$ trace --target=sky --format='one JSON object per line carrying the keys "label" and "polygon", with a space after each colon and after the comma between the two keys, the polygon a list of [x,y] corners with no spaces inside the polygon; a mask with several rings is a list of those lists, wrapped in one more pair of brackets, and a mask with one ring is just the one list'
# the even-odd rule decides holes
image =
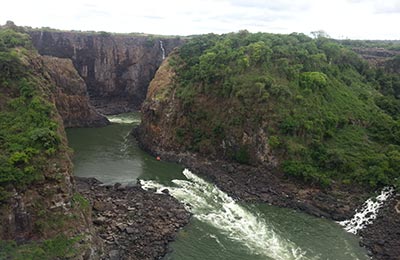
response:
{"label": "sky", "polygon": [[2,2],[0,12],[0,24],[4,24],[8,20],[14,21],[18,25],[37,27],[48,27],[65,30],[102,31],[125,33],[135,32],[168,35],[191,35],[195,34],[236,32],[240,30],[246,29],[252,32],[288,33],[297,32],[309,35],[313,31],[324,30],[330,37],[338,39],[379,39],[400,40],[400,0],[70,0],[66,1],[48,0],[12,0]]}

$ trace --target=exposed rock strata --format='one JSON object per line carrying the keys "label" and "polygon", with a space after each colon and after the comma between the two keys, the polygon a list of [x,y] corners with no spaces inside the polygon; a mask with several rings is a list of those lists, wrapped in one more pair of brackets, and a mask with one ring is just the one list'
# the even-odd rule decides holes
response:
{"label": "exposed rock strata", "polygon": [[114,114],[138,109],[145,98],[148,85],[162,61],[163,57],[162,49],[160,47],[160,41],[162,41],[166,56],[174,48],[184,43],[180,38],[160,38],[153,36],[141,36],[119,35],[70,32],[59,32],[31,31],[30,33],[34,45],[42,55],[48,55],[63,58],[68,58],[72,60],[75,67],[86,83],[92,104],[101,112],[105,114]]}
{"label": "exposed rock strata", "polygon": [[102,186],[100,182],[93,178],[77,178],[77,186],[79,191],[90,200],[93,208],[93,220],[98,234],[105,244],[105,252],[102,259],[115,259],[146,260],[159,259],[168,252],[168,243],[173,240],[178,230],[189,222],[190,215],[178,201],[169,195],[161,194],[145,191],[138,186],[130,187],[124,187],[119,184],[112,186]]}
{"label": "exposed rock strata", "polygon": [[48,69],[49,74],[54,81],[57,87],[55,91],[55,101],[57,109],[62,118],[64,123],[64,127],[88,127],[103,126],[109,123],[106,117],[98,113],[90,103],[87,91],[86,84],[77,72],[70,59],[65,59],[47,56],[42,56],[45,65]]}
{"label": "exposed rock strata", "polygon": [[384,67],[387,61],[394,57],[398,55],[400,55],[400,51],[393,50],[389,50],[384,48],[376,48],[378,47],[372,48],[353,48],[351,49],[357,53],[371,65],[376,66],[380,66]]}

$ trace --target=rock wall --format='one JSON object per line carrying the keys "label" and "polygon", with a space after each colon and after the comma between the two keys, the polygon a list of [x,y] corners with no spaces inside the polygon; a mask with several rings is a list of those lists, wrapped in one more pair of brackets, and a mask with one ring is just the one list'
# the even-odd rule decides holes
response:
{"label": "rock wall", "polygon": [[38,50],[41,55],[46,55],[71,59],[75,67],[80,75],[86,83],[91,102],[95,106],[97,110],[104,114],[114,114],[139,109],[146,96],[148,85],[163,60],[163,52],[160,41],[161,40],[166,56],[176,47],[182,44],[183,40],[179,38],[160,38],[152,36],[113,35],[105,33],[96,34],[72,32],[63,32],[29,31],[34,45]]}
{"label": "rock wall", "polygon": [[[220,99],[207,96],[197,95],[194,101],[189,105],[184,104],[176,97],[176,85],[174,84],[175,70],[169,65],[168,58],[162,64],[151,82],[148,90],[147,97],[142,107],[142,119],[141,124],[135,131],[142,148],[154,154],[161,154],[166,151],[192,151],[190,141],[193,137],[188,137],[186,132],[182,134],[178,131],[188,128],[190,132],[195,132],[199,130],[193,122],[194,111],[207,111],[214,116],[226,119],[237,113],[241,113],[237,109],[237,101],[229,99]],[[250,154],[249,163],[254,165],[263,164],[275,167],[278,163],[278,159],[273,155],[269,146],[268,137],[261,126],[254,128],[247,124],[227,129],[224,134],[224,138],[219,138],[218,143],[213,143],[206,141],[200,143],[195,152],[203,156],[213,159],[232,160],[232,155],[239,152],[243,147]],[[209,128],[208,124],[204,123],[204,128]],[[195,122],[202,119],[196,118]],[[176,54],[170,54],[170,58]]]}
{"label": "rock wall", "polygon": [[[0,240],[12,240],[22,243],[36,241],[50,240],[61,235],[71,238],[81,236],[79,248],[72,259],[95,259],[102,245],[97,243],[91,225],[91,211],[78,201],[72,174],[72,164],[68,147],[62,119],[55,107],[49,115],[57,127],[57,136],[60,140],[60,144],[55,151],[38,161],[42,166],[41,176],[27,185],[23,183],[13,183],[3,184],[3,191],[7,191],[10,196],[0,202]],[[50,103],[55,104],[58,90],[55,82],[49,74],[41,57],[34,50],[25,50],[20,52],[19,60],[30,79],[35,83],[35,95],[43,97]],[[4,91],[4,86],[0,86],[3,96],[6,100],[15,98],[15,94]],[[37,114],[46,113],[38,109]]]}
{"label": "rock wall", "polygon": [[62,118],[64,123],[64,127],[88,127],[103,126],[109,123],[106,117],[97,112],[94,107],[90,104],[86,84],[74,67],[71,60],[47,56],[41,56],[49,74],[54,81],[57,87],[55,93],[55,103],[58,111]]}
{"label": "rock wall", "polygon": [[364,48],[359,47],[357,48],[352,48],[352,50],[356,52],[358,54],[364,59],[371,65],[374,66],[378,66],[385,67],[386,63],[396,56],[400,56],[400,51],[393,50],[389,50],[385,48],[372,47],[368,48],[364,47]]}

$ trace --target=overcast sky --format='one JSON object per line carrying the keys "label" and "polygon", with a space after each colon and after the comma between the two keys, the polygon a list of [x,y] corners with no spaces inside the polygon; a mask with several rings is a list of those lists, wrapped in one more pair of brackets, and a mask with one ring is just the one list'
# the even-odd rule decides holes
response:
{"label": "overcast sky", "polygon": [[184,35],[208,33],[224,33],[246,29],[252,32],[264,32],[281,33],[302,32],[308,35],[311,31],[324,30],[333,38],[368,39],[400,39],[400,0],[200,0],[70,0],[66,1],[48,0],[4,0],[1,5],[0,12],[0,23],[4,24],[7,20],[12,20],[18,25],[25,25],[35,27],[49,27],[67,30],[87,30],[117,32],[127,33],[132,32],[139,32],[169,35]]}

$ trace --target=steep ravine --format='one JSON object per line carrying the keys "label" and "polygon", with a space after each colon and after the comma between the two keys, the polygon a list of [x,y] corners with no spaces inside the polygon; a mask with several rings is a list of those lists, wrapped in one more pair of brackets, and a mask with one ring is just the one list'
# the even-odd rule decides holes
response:
{"label": "steep ravine", "polygon": [[169,54],[174,48],[182,44],[183,40],[178,37],[137,36],[102,33],[31,31],[29,31],[33,43],[41,55],[46,55],[71,59],[76,69],[87,85],[87,90],[90,97],[91,104],[95,106],[98,111],[104,114],[115,114],[139,109],[145,98],[148,85],[165,56]]}

